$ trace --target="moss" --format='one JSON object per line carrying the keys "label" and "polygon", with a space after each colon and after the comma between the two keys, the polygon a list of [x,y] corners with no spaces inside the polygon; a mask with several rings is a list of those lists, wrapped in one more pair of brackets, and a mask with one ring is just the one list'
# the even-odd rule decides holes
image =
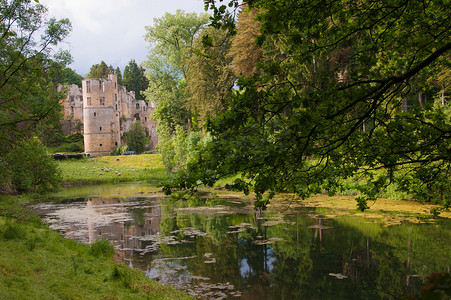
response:
{"label": "moss", "polygon": [[[323,214],[334,215],[346,215],[350,214],[363,217],[370,220],[383,223],[387,226],[392,225],[397,225],[403,222],[408,221],[413,223],[417,223],[433,221],[431,210],[440,206],[436,205],[425,205],[415,201],[399,200],[380,198],[374,201],[368,203],[369,208],[365,212],[361,212],[357,209],[355,197],[349,196],[335,196],[331,197],[324,195],[316,195],[303,200],[291,194],[279,194],[271,201],[271,207],[277,209],[279,208],[285,210],[288,208],[294,209],[297,207],[316,207],[321,210]],[[447,218],[451,218],[451,212],[445,212],[440,213],[440,217]]]}

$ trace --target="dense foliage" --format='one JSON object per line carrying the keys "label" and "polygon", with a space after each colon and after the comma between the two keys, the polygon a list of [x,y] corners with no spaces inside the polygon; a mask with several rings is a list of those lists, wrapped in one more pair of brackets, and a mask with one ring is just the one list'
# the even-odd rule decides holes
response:
{"label": "dense foliage", "polygon": [[122,84],[126,87],[128,91],[135,91],[135,98],[140,100],[144,99],[143,91],[147,89],[148,83],[147,79],[145,76],[145,72],[144,68],[140,66],[136,63],[134,59],[131,59],[126,67],[125,67],[123,75]]}
{"label": "dense foliage", "polygon": [[77,86],[81,87],[82,85],[83,76],[79,75],[76,71],[68,67],[65,67],[60,73],[56,80],[56,82],[63,84],[68,85],[76,84]]}
{"label": "dense foliage", "polygon": [[[249,7],[260,11],[255,18],[260,22],[260,31],[256,41],[263,51],[258,73],[251,77],[243,77],[238,81],[239,90],[233,95],[229,110],[207,124],[212,140],[199,154],[197,158],[171,187],[194,188],[201,183],[211,185],[219,178],[232,174],[243,175],[230,187],[247,192],[252,189],[256,193],[257,206],[265,206],[273,192],[282,191],[294,192],[303,197],[325,191],[332,194],[339,189],[343,180],[363,178],[365,183],[358,186],[362,194],[357,200],[360,209],[365,209],[367,200],[376,197],[388,184],[395,184],[420,200],[438,202],[448,207],[451,201],[450,178],[451,128],[448,92],[444,87],[449,73],[450,31],[449,4],[445,1],[360,1],[248,0]],[[206,6],[214,9],[213,26],[234,29],[230,18],[224,17],[227,11],[225,4],[216,8],[214,0],[207,0]],[[228,7],[238,7],[238,1],[233,0]]]}
{"label": "dense foliage", "polygon": [[[228,105],[235,79],[231,66],[232,59],[229,54],[231,43],[226,31],[207,26],[196,38],[193,45],[195,53],[185,61],[188,68],[186,76],[187,89],[188,95],[187,102],[193,117],[193,123],[199,127],[203,126],[208,117],[212,118],[225,110]],[[203,44],[208,36],[209,47],[204,48]]]}
{"label": "dense foliage", "polygon": [[157,130],[159,140],[158,149],[162,155],[164,164],[168,169],[177,171],[183,169],[187,163],[198,151],[201,143],[205,142],[208,138],[203,130],[206,120],[214,117],[225,110],[229,102],[235,79],[231,67],[232,58],[228,55],[231,44],[230,38],[224,30],[206,26],[209,16],[205,14],[185,13],[179,10],[174,14],[167,14],[161,18],[154,19],[154,25],[146,27],[147,32],[146,39],[151,44],[151,50],[145,63],[146,73],[150,84],[145,93],[147,99],[155,103],[155,111],[153,115],[158,124]]}
{"label": "dense foliage", "polygon": [[139,154],[143,152],[144,152],[146,144],[148,144],[148,139],[146,138],[146,134],[144,126],[138,121],[137,121],[133,123],[132,123],[129,129],[124,135],[124,139],[128,147],[128,150],[133,151],[134,151]]}
{"label": "dense foliage", "polygon": [[192,127],[192,113],[187,102],[188,94],[186,86],[186,80],[188,69],[186,62],[194,53],[193,43],[195,39],[208,22],[208,15],[204,14],[199,16],[194,13],[187,13],[179,10],[174,14],[166,13],[163,17],[154,19],[154,25],[145,27],[147,31],[146,40],[153,46],[148,55],[148,59],[143,63],[146,70],[146,75],[149,81],[149,86],[145,92],[146,99],[155,102],[155,110],[152,116],[157,120],[158,150],[162,153],[164,165],[171,170],[175,169],[182,162],[174,162],[175,157],[174,144],[178,141],[182,142],[182,138],[176,138],[180,134],[185,135]]}
{"label": "dense foliage", "polygon": [[92,65],[89,72],[86,77],[89,78],[108,78],[109,73],[110,74],[114,74],[116,70],[112,65],[109,66],[102,60],[100,64],[96,64]]}
{"label": "dense foliage", "polygon": [[45,146],[37,139],[30,139],[21,141],[16,143],[14,148],[4,157],[0,171],[4,180],[11,180],[5,184],[12,187],[19,192],[33,192],[38,193],[58,190],[61,179],[60,172],[55,161],[51,156],[47,155]]}
{"label": "dense foliage", "polygon": [[[2,180],[0,184],[0,192],[25,191],[42,191],[55,186],[53,175],[55,170],[45,157],[45,148],[31,138],[38,123],[47,121],[49,116],[57,115],[60,109],[59,100],[64,97],[62,92],[58,92],[56,78],[64,70],[65,66],[70,60],[70,55],[65,52],[54,53],[51,49],[67,36],[71,29],[71,25],[68,19],[57,20],[46,18],[46,8],[37,1],[25,0],[16,0],[12,1],[0,0],[0,138],[0,176]],[[28,162],[33,163],[33,170],[24,170]],[[50,178],[38,178],[39,173],[44,174]]]}
{"label": "dense foliage", "polygon": [[117,77],[117,81],[118,85],[123,85],[123,78],[121,70],[118,66],[117,68],[116,66],[115,73]]}

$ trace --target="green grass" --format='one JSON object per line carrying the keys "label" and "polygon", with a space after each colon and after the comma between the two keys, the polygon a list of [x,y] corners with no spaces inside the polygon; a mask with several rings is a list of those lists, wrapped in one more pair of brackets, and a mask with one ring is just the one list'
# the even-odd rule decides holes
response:
{"label": "green grass", "polygon": [[145,181],[150,183],[157,184],[162,181],[170,179],[172,174],[166,170],[162,163],[160,154],[145,154],[141,155],[119,156],[109,156],[93,158],[86,158],[79,160],[67,160],[57,161],[62,172],[64,182],[83,182],[100,183],[133,182]]}
{"label": "green grass", "polygon": [[94,243],[92,247],[74,241],[65,239],[57,233],[47,228],[35,214],[22,207],[20,203],[28,199],[6,196],[0,196],[0,299],[154,299],[191,299],[189,296],[168,286],[161,285],[156,282],[145,277],[145,273],[113,261],[112,256],[112,247],[104,241]]}

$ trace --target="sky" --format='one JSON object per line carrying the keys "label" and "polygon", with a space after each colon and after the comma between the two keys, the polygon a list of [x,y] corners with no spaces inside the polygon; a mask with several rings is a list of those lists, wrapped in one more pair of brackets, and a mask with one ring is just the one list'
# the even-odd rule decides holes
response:
{"label": "sky", "polygon": [[145,60],[148,52],[149,43],[144,40],[145,26],[152,26],[154,18],[161,18],[166,12],[173,13],[179,8],[187,12],[205,13],[203,0],[40,0],[48,9],[48,15],[57,19],[68,18],[72,24],[72,32],[60,47],[65,50],[69,50],[73,58],[74,62],[69,66],[81,75],[86,75],[92,65],[105,61],[108,65],[119,66],[122,72],[130,60],[134,59],[139,65]]}

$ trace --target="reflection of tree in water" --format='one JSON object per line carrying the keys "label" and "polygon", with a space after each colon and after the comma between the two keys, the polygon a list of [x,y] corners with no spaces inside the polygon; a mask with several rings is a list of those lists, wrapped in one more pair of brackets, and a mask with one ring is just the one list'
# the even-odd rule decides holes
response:
{"label": "reflection of tree in water", "polygon": [[[450,243],[436,243],[437,239],[445,241],[450,231],[449,225],[445,225],[442,230],[425,226],[402,225],[384,228],[379,224],[366,224],[352,218],[324,219],[320,217],[314,218],[301,214],[283,217],[287,222],[265,226],[258,222],[255,215],[226,215],[220,216],[197,214],[186,215],[170,206],[161,206],[161,236],[176,236],[178,240],[189,239],[191,243],[174,245],[161,245],[158,253],[149,254],[149,258],[168,257],[197,257],[177,263],[186,267],[185,275],[192,275],[210,278],[211,282],[229,282],[243,292],[242,298],[251,297],[282,299],[366,298],[371,299],[396,298],[409,293],[416,292],[424,280],[417,276],[425,276],[434,271],[439,271],[450,264],[449,253],[451,253]],[[186,237],[184,230],[194,228],[208,236],[198,236]],[[271,244],[256,244],[255,241],[267,240],[271,238],[278,238],[284,240]],[[145,215],[141,212],[131,212],[138,224]],[[237,225],[237,233],[231,233],[231,225]],[[215,263],[206,263],[209,259],[207,254],[215,259]],[[329,274],[341,275],[343,279]],[[238,226],[245,223],[249,226]]]}
{"label": "reflection of tree in water", "polygon": [[[278,225],[271,228],[271,232],[273,235],[284,239],[284,242],[277,243],[273,246],[276,259],[271,273],[272,295],[275,299],[279,294],[281,299],[288,299],[286,298],[301,299],[311,293],[304,294],[311,288],[308,281],[313,265],[312,259],[310,257],[310,251],[312,247],[313,239],[313,231],[308,227],[312,224],[312,220],[302,215],[296,215],[293,225]],[[290,230],[286,230],[287,226]]]}
{"label": "reflection of tree in water", "polygon": [[[221,244],[215,244],[211,239],[205,238],[198,238],[195,245],[195,252],[201,259],[191,260],[187,262],[189,269],[196,270],[196,275],[200,275],[204,277],[210,278],[212,282],[230,282],[235,285],[239,284],[240,271],[236,253],[236,238],[231,236],[223,239]],[[209,253],[211,253],[216,262],[214,263],[204,263],[210,259],[204,256]]]}
{"label": "reflection of tree in water", "polygon": [[130,208],[129,211],[130,214],[134,220],[134,223],[139,226],[143,226],[145,225],[146,215],[147,212],[144,210],[140,208]]}
{"label": "reflection of tree in water", "polygon": [[[211,284],[229,282],[242,292],[242,298],[277,299],[326,299],[330,298],[349,299],[367,299],[396,298],[411,293],[416,293],[431,272],[449,271],[451,264],[451,244],[450,239],[451,223],[447,221],[421,225],[406,224],[384,228],[381,224],[373,223],[354,217],[338,217],[333,219],[313,218],[306,214],[278,215],[265,212],[260,220],[253,214],[249,215],[231,214],[225,215],[187,214],[170,205],[157,205],[160,200],[136,199],[130,202],[117,199],[91,198],[85,205],[78,203],[75,207],[86,214],[87,225],[77,224],[88,228],[93,240],[98,237],[116,238],[115,244],[125,248],[141,249],[158,242],[156,248],[144,255],[133,253],[133,265],[143,270],[150,270],[154,261],[159,259],[163,268],[167,268],[169,276],[174,281],[192,276],[208,277]],[[111,224],[98,227],[96,219],[103,222],[108,219],[116,220]],[[151,236],[156,239],[139,240],[140,236]],[[159,238],[166,241],[186,241],[178,244],[163,242]]]}
{"label": "reflection of tree in water", "polygon": [[[193,214],[186,215],[173,209],[175,205],[167,205],[162,207],[162,211],[161,234],[167,236],[174,235],[179,239],[188,239],[191,243],[175,245],[161,245],[159,255],[164,256],[168,255],[172,257],[189,257],[196,256],[196,258],[187,260],[183,262],[192,275],[210,278],[212,282],[230,282],[235,285],[240,285],[240,266],[237,253],[237,235],[228,233],[230,231],[229,226],[239,224],[246,222],[253,222],[254,216],[236,214],[232,215],[216,216]],[[208,236],[199,236],[189,237],[185,236],[184,230],[194,228],[200,232],[205,232]],[[216,263],[204,263],[209,259],[204,256],[211,253]]]}
{"label": "reflection of tree in water", "polygon": [[376,280],[379,286],[389,290],[398,292],[394,295],[400,295],[417,293],[420,287],[426,284],[426,277],[433,272],[449,272],[451,264],[451,244],[449,239],[451,230],[450,222],[438,222],[436,226],[430,226],[430,224],[422,224],[418,225],[404,224],[392,227],[382,233],[378,240],[384,240],[385,251],[374,251],[374,257],[378,262],[379,272]]}
{"label": "reflection of tree in water", "polygon": [[[432,272],[443,271],[451,264],[450,256],[449,229],[436,230],[426,225],[403,225],[384,228],[379,224],[366,224],[358,223],[355,219],[351,222],[340,222],[344,219],[329,220],[328,225],[334,230],[324,230],[322,240],[317,239],[307,230],[308,224],[297,216],[296,224],[304,223],[296,233],[300,232],[306,237],[307,241],[294,238],[294,227],[290,230],[284,230],[278,225],[271,232],[288,241],[274,245],[275,256],[277,259],[271,274],[271,281],[273,285],[273,295],[285,295],[281,298],[319,299],[336,298],[350,299],[357,298],[379,299],[384,298],[398,298],[406,294],[418,292],[420,286],[424,284],[425,277]],[[347,277],[341,280],[328,274],[339,273]],[[308,268],[309,260],[314,268]],[[307,242],[310,234],[312,243]],[[289,264],[298,266],[290,269]]]}
{"label": "reflection of tree in water", "polygon": [[255,222],[256,226],[256,230],[252,230],[239,234],[240,238],[238,240],[238,248],[239,258],[243,265],[243,270],[242,274],[245,285],[251,285],[262,280],[267,282],[272,266],[272,246],[265,244],[256,244],[255,241],[262,240],[266,240],[272,236],[271,231],[272,231],[272,227],[263,226],[261,221],[259,222]]}
{"label": "reflection of tree in water", "polygon": [[332,229],[324,231],[322,240],[314,240],[310,250],[310,256],[313,262],[313,268],[309,276],[307,283],[310,288],[308,294],[317,299],[333,297],[348,299],[359,299],[363,298],[374,299],[380,299],[388,296],[388,294],[380,294],[375,281],[377,274],[377,262],[373,258],[371,252],[375,246],[375,242],[370,239],[368,235],[356,229],[357,221],[352,227],[348,224],[338,224],[335,219],[326,220],[326,225]]}

